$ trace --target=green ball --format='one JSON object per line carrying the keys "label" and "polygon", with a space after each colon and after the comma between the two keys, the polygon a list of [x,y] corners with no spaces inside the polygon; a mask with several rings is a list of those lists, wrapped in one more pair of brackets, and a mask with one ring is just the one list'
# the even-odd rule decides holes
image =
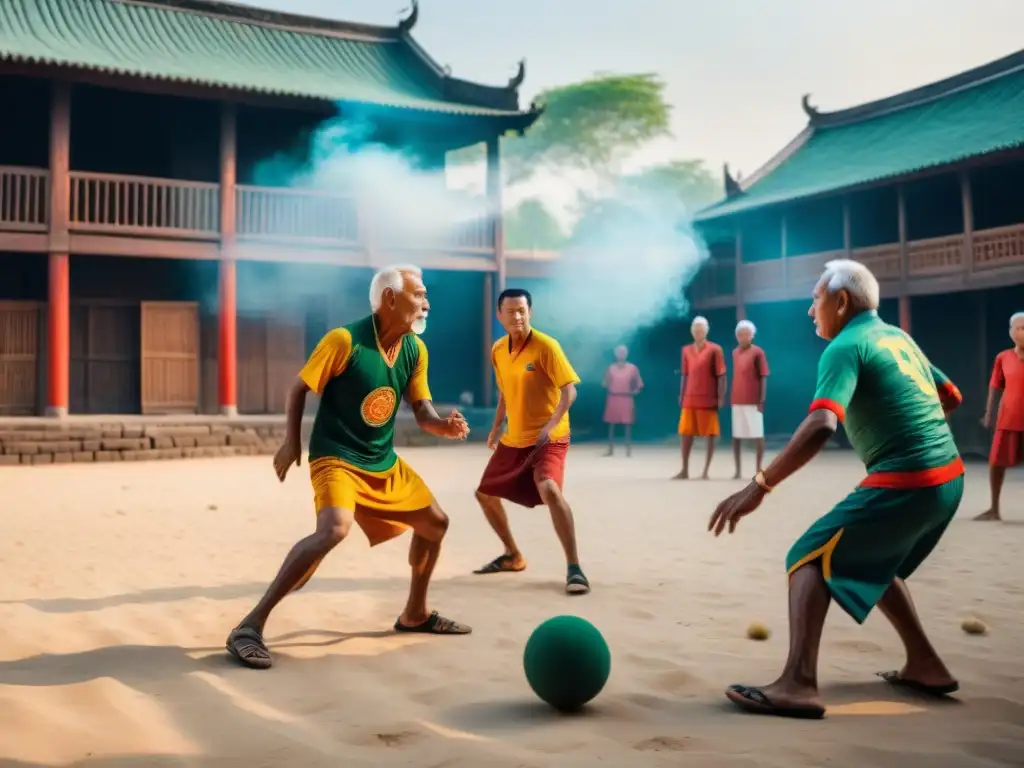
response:
{"label": "green ball", "polygon": [[559,711],[578,711],[602,690],[609,677],[611,660],[608,645],[599,630],[586,620],[575,616],[557,616],[542,623],[533,632],[526,645],[524,653],[524,669],[528,683],[538,697]]}

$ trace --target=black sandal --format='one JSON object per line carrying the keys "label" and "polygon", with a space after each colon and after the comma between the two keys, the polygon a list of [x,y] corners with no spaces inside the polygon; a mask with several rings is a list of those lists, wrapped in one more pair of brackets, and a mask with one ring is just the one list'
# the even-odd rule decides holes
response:
{"label": "black sandal", "polygon": [[254,669],[266,669],[272,666],[273,660],[261,634],[253,628],[245,626],[241,626],[234,629],[229,635],[226,642],[226,648],[243,666]]}
{"label": "black sandal", "polygon": [[515,557],[507,554],[503,554],[472,573],[477,574],[492,574],[506,572],[520,572],[526,569],[525,563],[518,567],[515,567]]}
{"label": "black sandal", "polygon": [[581,570],[577,569],[571,571],[567,578],[565,590],[567,594],[575,596],[588,594],[591,590],[591,588],[588,580]]}
{"label": "black sandal", "polygon": [[727,698],[739,707],[748,713],[800,719],[822,719],[825,714],[825,708],[811,705],[788,707],[781,707],[774,705],[765,693],[756,687],[741,685],[731,685],[726,692]]}
{"label": "black sandal", "polygon": [[959,683],[955,681],[945,685],[928,685],[914,680],[903,678],[897,670],[876,673],[878,677],[891,686],[898,688],[903,688],[933,698],[940,698],[948,696],[959,690]]}
{"label": "black sandal", "polygon": [[408,626],[401,623],[400,619],[396,621],[394,628],[396,632],[447,635],[464,635],[469,634],[473,631],[468,625],[464,625],[440,615],[437,611],[433,611],[423,623],[413,626]]}

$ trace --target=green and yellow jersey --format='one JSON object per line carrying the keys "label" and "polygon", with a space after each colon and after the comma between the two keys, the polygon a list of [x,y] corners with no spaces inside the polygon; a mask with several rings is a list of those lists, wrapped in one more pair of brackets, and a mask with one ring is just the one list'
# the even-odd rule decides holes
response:
{"label": "green and yellow jersey", "polygon": [[403,395],[411,402],[431,399],[427,378],[428,358],[426,347],[419,337],[411,334],[404,337],[394,361],[390,363],[380,346],[374,319],[373,315],[328,332],[320,341],[299,375],[308,387],[320,397],[309,445],[309,461],[331,456],[363,470],[378,472],[390,469],[398,459],[394,449],[394,425],[400,401]]}

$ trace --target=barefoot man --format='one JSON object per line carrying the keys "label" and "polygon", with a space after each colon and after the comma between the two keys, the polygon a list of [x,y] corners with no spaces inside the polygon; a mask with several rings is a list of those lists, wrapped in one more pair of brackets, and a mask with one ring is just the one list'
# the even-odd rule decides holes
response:
{"label": "barefoot man", "polygon": [[991,503],[990,508],[974,519],[984,521],[1001,521],[1000,498],[1007,468],[1024,463],[1024,312],[1017,312],[1010,319],[1010,336],[1014,344],[1012,348],[1002,351],[995,359],[985,413],[981,422],[986,429],[991,429],[993,412],[998,414],[989,458]]}
{"label": "barefoot man", "polygon": [[[527,507],[546,505],[567,560],[566,592],[572,595],[587,594],[591,587],[579,564],[573,515],[562,493],[565,463],[570,439],[569,410],[576,397],[576,384],[580,381],[557,340],[531,328],[532,296],[524,289],[506,289],[498,298],[498,317],[507,334],[492,346],[492,359],[499,391],[499,399],[494,423],[487,444],[494,451],[484,471],[476,495],[488,521],[505,547],[504,553],[474,573],[485,574],[524,570],[527,563],[513,537],[501,499]],[[507,415],[507,426],[503,435],[500,428]]]}
{"label": "barefoot man", "polygon": [[615,350],[615,362],[606,370],[602,384],[606,391],[606,404],[603,421],[608,425],[608,447],[606,455],[611,457],[614,453],[615,425],[622,425],[624,431],[625,447],[627,457],[631,455],[631,428],[635,421],[635,396],[643,389],[643,383],[638,369],[634,364],[627,362],[628,350],[626,346],[620,344]]}
{"label": "barefoot man", "polygon": [[394,627],[395,631],[440,634],[468,634],[471,629],[427,609],[427,590],[449,522],[423,480],[394,452],[394,426],[400,396],[411,404],[419,427],[432,434],[451,439],[464,439],[468,433],[467,421],[456,411],[441,419],[432,405],[427,376],[427,349],[419,337],[425,330],[429,306],[420,268],[404,266],[382,270],[373,277],[370,288],[372,315],[327,333],[317,346],[289,392],[287,403],[287,437],[274,458],[275,471],[282,483],[291,465],[300,465],[302,416],[307,391],[321,396],[309,444],[309,465],[316,515],[316,531],[293,546],[264,597],[228,636],[227,649],[244,667],[268,669],[273,662],[262,635],[270,612],[286,595],[306,584],[323,558],[348,535],[354,521],[358,523],[373,547],[412,529],[413,533],[409,554],[412,577],[408,600]]}
{"label": "barefoot man", "polygon": [[822,630],[831,600],[861,624],[876,604],[903,640],[907,661],[901,671],[879,673],[885,682],[936,697],[951,694],[959,687],[925,634],[905,581],[932,552],[957,510],[964,490],[964,467],[947,422],[948,413],[961,403],[960,393],[945,375],[932,366],[908,335],[878,318],[879,286],[866,266],[850,260],[830,261],[815,289],[811,312],[819,336],[831,341],[819,360],[817,387],[809,413],[783,451],[745,488],[720,503],[708,525],[717,537],[726,527],[731,534],[740,520],[758,508],[768,493],[817,455],[843,421],[853,447],[868,473],[855,490],[809,528],[790,550],[786,562],[789,578],[790,653],[780,678],[766,686],[732,685],[725,695],[744,710],[759,714],[820,719],[826,713],[817,684],[817,663]]}
{"label": "barefoot man", "polygon": [[692,322],[690,331],[695,343],[683,347],[682,354],[680,396],[681,413],[678,428],[681,439],[682,468],[674,479],[689,479],[689,459],[695,437],[705,437],[707,441],[707,453],[702,478],[707,480],[715,448],[716,438],[721,432],[718,411],[724,405],[726,388],[726,368],[723,350],[720,346],[707,340],[709,322],[702,316],[696,316]]}
{"label": "barefoot man", "polygon": [[756,448],[756,471],[761,471],[764,451],[764,429],[763,418],[769,369],[766,356],[763,349],[752,343],[757,329],[750,320],[742,320],[737,324],[735,333],[738,345],[733,351],[733,373],[731,395],[732,439],[735,468],[734,479],[740,479],[742,474],[741,461],[742,441],[754,441]]}

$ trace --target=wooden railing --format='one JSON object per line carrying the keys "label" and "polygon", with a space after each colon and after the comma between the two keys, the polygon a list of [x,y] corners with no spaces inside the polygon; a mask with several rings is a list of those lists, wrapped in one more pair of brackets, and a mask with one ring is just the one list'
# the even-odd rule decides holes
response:
{"label": "wooden railing", "polygon": [[0,229],[23,231],[46,231],[48,223],[48,171],[34,168],[0,166]]}
{"label": "wooden railing", "polygon": [[72,230],[133,235],[157,235],[199,239],[220,237],[219,184],[82,172],[70,172],[70,226]]}
{"label": "wooden railing", "polygon": [[359,208],[355,199],[312,190],[303,190],[250,186],[238,186],[237,191],[237,234],[240,239],[272,241],[298,241],[329,244],[354,244],[360,241]]}
{"label": "wooden railing", "polygon": [[1024,264],[1024,225],[1014,225],[973,232],[974,265],[976,269],[985,269]]}

